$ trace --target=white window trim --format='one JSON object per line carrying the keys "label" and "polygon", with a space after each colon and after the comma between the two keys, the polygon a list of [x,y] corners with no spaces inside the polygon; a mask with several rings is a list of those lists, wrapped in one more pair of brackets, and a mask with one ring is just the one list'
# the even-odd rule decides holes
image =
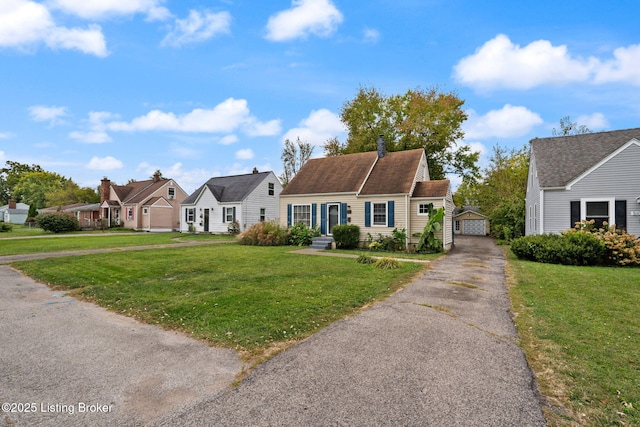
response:
{"label": "white window trim", "polygon": [[[374,227],[388,227],[388,203],[386,202],[372,202],[371,205],[371,226]],[[385,217],[384,224],[380,223],[376,224],[375,221],[375,205],[384,205],[385,213]]]}
{"label": "white window trim", "polygon": [[[223,208],[224,210],[224,215],[225,219],[224,223],[230,223],[234,221],[233,216],[233,211],[234,207],[232,206],[228,207],[228,206]],[[231,220],[229,220],[229,215],[231,216]]]}
{"label": "white window trim", "polygon": [[588,202],[608,202],[608,209],[609,225],[611,225],[615,219],[615,198],[603,198],[600,197],[596,198],[584,198],[580,199],[580,220],[586,220],[586,215],[587,211],[586,206]]}
{"label": "white window trim", "polygon": [[295,208],[298,207],[303,206],[307,206],[309,209],[309,222],[308,227],[311,227],[312,219],[313,218],[312,213],[312,205],[310,204],[294,204],[292,205],[291,218],[292,226],[297,224],[297,223],[301,221],[296,222],[295,217]]}
{"label": "white window trim", "polygon": [[[186,208],[187,211],[186,214],[185,222],[189,224],[191,224],[195,222],[196,213],[196,209],[194,208]],[[191,216],[191,219],[188,218]]]}
{"label": "white window trim", "polygon": [[425,212],[426,213],[421,213],[420,211],[420,207],[424,205],[425,206],[426,206],[430,203],[418,203],[417,208],[417,215],[420,216],[429,216],[429,214]]}

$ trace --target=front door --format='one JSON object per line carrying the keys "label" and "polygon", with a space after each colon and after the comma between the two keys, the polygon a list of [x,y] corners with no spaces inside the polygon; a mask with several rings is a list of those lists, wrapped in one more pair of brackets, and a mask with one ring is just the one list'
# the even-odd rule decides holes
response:
{"label": "front door", "polygon": [[205,209],[204,212],[204,232],[209,232],[209,219],[210,211],[209,209]]}
{"label": "front door", "polygon": [[339,209],[340,211],[340,204],[328,204],[327,207],[328,212],[327,213],[327,234],[331,236],[333,228],[335,225],[339,225],[340,214]]}

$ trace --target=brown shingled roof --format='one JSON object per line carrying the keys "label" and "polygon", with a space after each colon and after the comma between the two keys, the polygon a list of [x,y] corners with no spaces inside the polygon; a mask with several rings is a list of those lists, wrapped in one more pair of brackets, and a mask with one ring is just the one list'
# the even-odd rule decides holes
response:
{"label": "brown shingled roof", "polygon": [[311,194],[336,193],[355,193],[361,187],[377,157],[377,152],[365,152],[331,157],[311,159],[307,161],[301,169],[283,190],[280,195]]}
{"label": "brown shingled roof", "polygon": [[413,197],[445,197],[447,194],[450,187],[450,180],[436,180],[434,181],[429,181],[417,182],[414,190]]}
{"label": "brown shingled roof", "polygon": [[290,183],[282,191],[281,195],[318,194],[335,193],[356,193],[362,187],[360,194],[368,195],[379,194],[409,194],[423,153],[423,149],[416,149],[404,151],[387,153],[383,158],[378,159],[377,151],[358,153],[325,158],[311,159],[305,164]]}
{"label": "brown shingled roof", "polygon": [[384,157],[379,159],[366,182],[360,194],[364,195],[383,194],[408,194],[416,177],[416,172],[424,151],[423,149],[410,150],[387,153]]}

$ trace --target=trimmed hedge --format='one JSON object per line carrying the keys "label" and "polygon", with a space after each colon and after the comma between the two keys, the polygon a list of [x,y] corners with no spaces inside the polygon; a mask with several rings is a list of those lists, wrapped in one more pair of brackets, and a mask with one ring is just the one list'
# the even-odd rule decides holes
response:
{"label": "trimmed hedge", "polygon": [[573,233],[563,235],[551,234],[528,236],[511,241],[511,249],[518,258],[534,261],[546,263],[570,265],[595,265],[601,263],[605,253],[605,247],[603,242],[595,236],[587,233]]}
{"label": "trimmed hedge", "polygon": [[62,214],[41,214],[36,217],[36,225],[46,231],[50,231],[54,233],[58,233],[76,231],[80,230],[80,225],[77,219],[73,216]]}
{"label": "trimmed hedge", "polygon": [[342,224],[344,225],[335,225],[332,230],[332,234],[334,239],[336,243],[336,248],[343,249],[351,249],[359,247],[360,230],[357,225]]}

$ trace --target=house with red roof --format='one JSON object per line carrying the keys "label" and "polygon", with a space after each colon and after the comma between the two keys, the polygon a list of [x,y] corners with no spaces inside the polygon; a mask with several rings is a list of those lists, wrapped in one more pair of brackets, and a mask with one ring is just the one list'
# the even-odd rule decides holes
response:
{"label": "house with red roof", "polygon": [[445,219],[438,237],[442,240],[446,251],[453,245],[452,218],[454,207],[449,180],[430,181],[425,149],[417,149],[386,153],[382,139],[378,143],[378,151],[351,154],[308,160],[296,175],[280,194],[280,220],[282,225],[290,226],[302,222],[310,227],[318,226],[322,235],[331,237],[333,227],[340,224],[354,224],[360,227],[360,241],[365,242],[369,234],[373,237],[391,235],[394,229],[405,229],[408,237],[407,245],[416,245],[419,239],[412,234],[422,232],[428,220],[428,204],[433,202],[433,208],[445,208]]}

